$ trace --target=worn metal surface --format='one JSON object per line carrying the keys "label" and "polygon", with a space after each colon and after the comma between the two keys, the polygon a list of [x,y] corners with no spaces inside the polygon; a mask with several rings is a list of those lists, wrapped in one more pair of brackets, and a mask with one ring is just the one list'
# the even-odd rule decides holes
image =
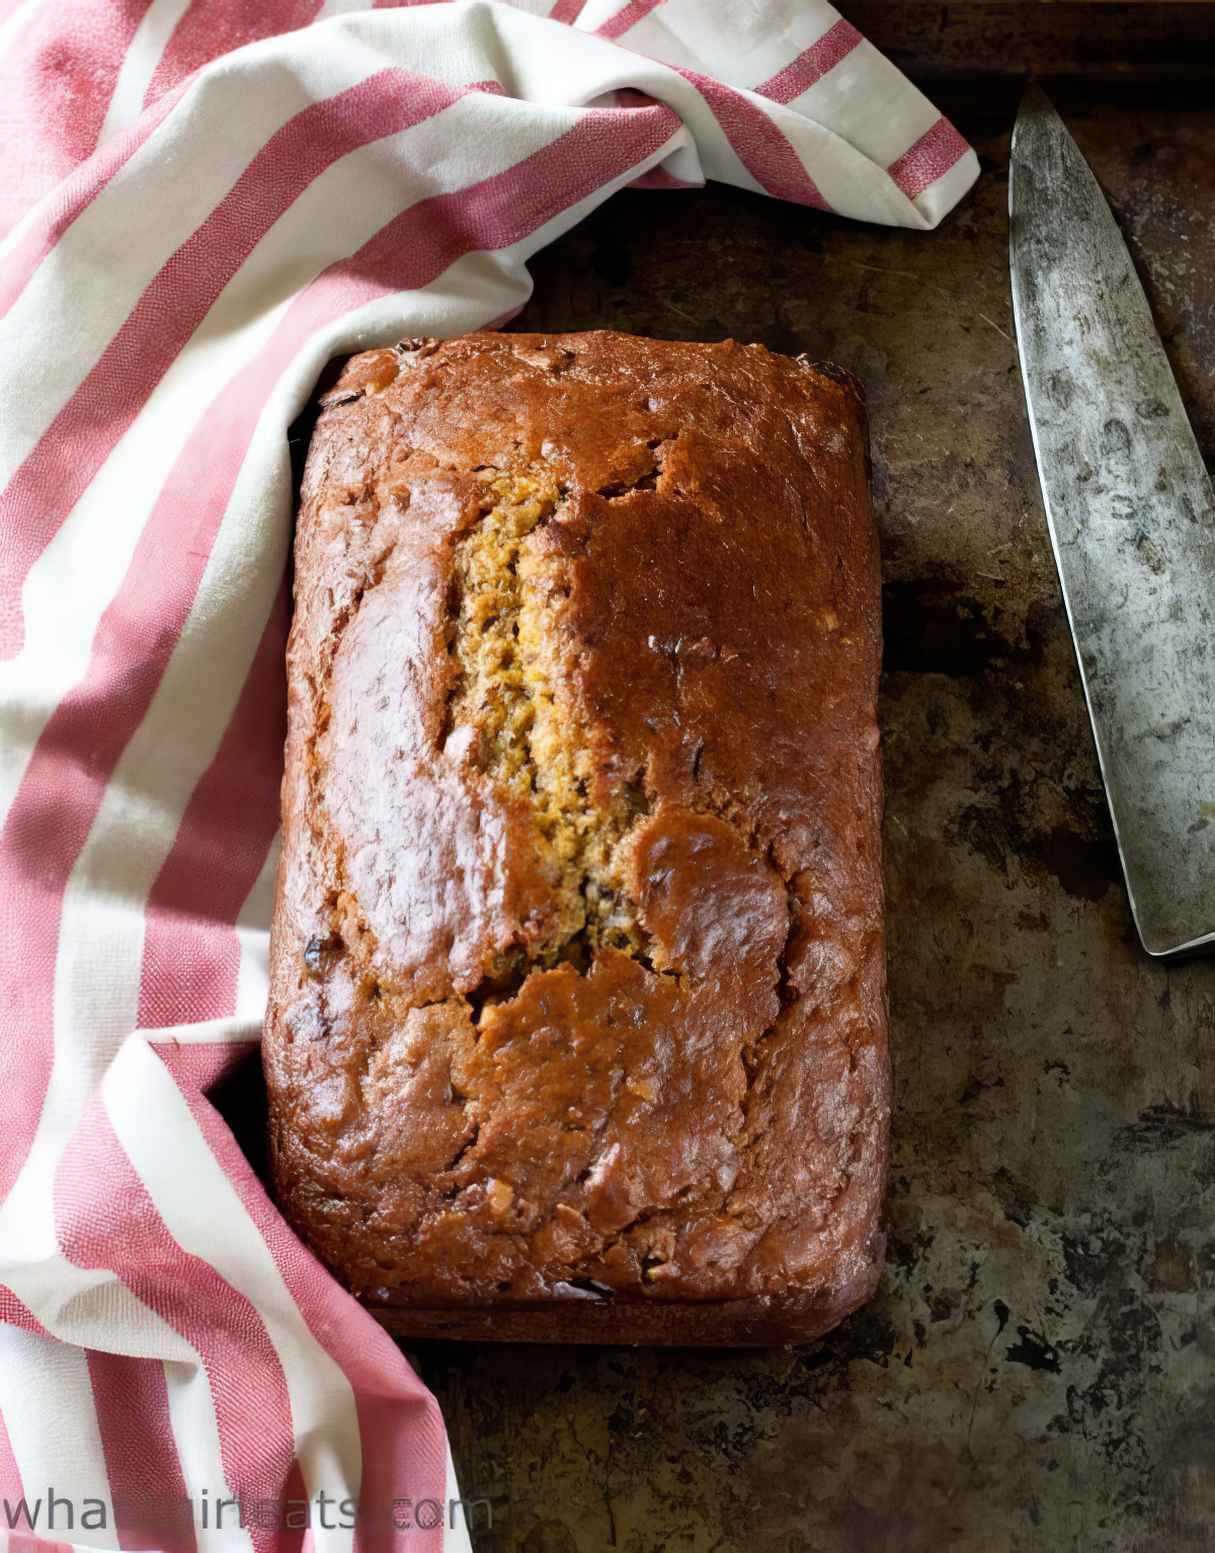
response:
{"label": "worn metal surface", "polygon": [[975,74],[1023,77],[1027,71],[1038,76],[1071,75],[1176,79],[1209,75],[1215,67],[1215,6],[1208,0],[1018,0],[850,0],[845,7],[848,19],[905,72],[927,79]]}
{"label": "worn metal surface", "polygon": [[1155,955],[1193,948],[1215,937],[1215,622],[1215,495],[1130,255],[1095,178],[1044,92],[1035,86],[1019,111],[1010,154],[1010,251],[1013,315],[1043,500],[1135,923],[1145,948]]}
{"label": "worn metal surface", "polygon": [[[1007,137],[1018,93],[988,86],[979,94],[935,92],[981,148],[986,174],[968,203],[932,237],[857,228],[725,191],[623,195],[536,262],[536,295],[519,328],[621,327],[687,337],[737,336],[840,361],[867,381],[886,580],[887,670],[882,711],[887,765],[891,985],[896,1097],[889,1270],[876,1302],[827,1341],[802,1350],[719,1354],[435,1345],[411,1350],[444,1405],[464,1490],[491,1498],[497,1521],[478,1553],[710,1553],[999,1553],[1009,1549],[1183,1553],[1215,1547],[1215,962],[1159,963],[1142,955],[1130,922],[1043,518],[1011,332],[1007,261]],[[1101,96],[1052,89],[1132,243],[1204,451],[1215,450],[1215,112],[1210,89]]]}

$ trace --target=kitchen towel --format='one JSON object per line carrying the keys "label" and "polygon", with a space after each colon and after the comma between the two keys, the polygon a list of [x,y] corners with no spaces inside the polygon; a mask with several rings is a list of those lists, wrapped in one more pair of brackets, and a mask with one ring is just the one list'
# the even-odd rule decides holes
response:
{"label": "kitchen towel", "polygon": [[931,229],[977,176],[976,158],[949,123],[824,0],[474,0],[379,9],[337,0],[0,0],[0,124],[6,150],[0,254],[0,1043],[7,1120],[0,1136],[0,1531],[10,1545],[193,1550],[466,1548],[469,1507],[460,1507],[439,1408],[392,1343],[292,1237],[208,1096],[259,1039],[275,861],[292,482],[287,433],[331,356],[406,336],[453,334],[507,319],[530,294],[526,260],[623,186],[688,187],[710,178],[862,220]]}

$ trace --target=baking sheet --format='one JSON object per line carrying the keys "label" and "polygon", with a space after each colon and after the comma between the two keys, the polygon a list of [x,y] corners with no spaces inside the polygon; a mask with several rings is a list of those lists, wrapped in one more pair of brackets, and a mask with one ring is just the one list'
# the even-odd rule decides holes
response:
{"label": "baking sheet", "polygon": [[[737,337],[844,363],[866,380],[886,583],[887,665],[882,710],[887,765],[891,999],[896,1095],[888,1273],[877,1301],[827,1341],[801,1350],[726,1355],[415,1344],[410,1350],[444,1406],[464,1497],[489,1499],[496,1524],[474,1538],[480,1553],[747,1549],[752,1553],[1058,1549],[1186,1550],[1215,1548],[1215,961],[1153,965],[1135,947],[1040,506],[1012,339],[1006,256],[1006,142],[1018,91],[1012,82],[933,82],[934,97],[981,149],[986,172],[973,197],[932,237],[859,228],[728,191],[623,194],[535,263],[536,297],[514,328],[612,327],[683,338]],[[1215,96],[1210,82],[1148,86],[1105,82],[1052,89],[1123,220],[1204,450],[1215,450]]]}

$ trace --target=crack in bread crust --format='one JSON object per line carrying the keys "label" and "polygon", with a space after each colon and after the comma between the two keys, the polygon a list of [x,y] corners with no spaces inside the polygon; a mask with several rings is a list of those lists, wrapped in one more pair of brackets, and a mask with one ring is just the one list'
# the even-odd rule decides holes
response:
{"label": "crack in bread crust", "polygon": [[470,759],[489,781],[527,804],[533,816],[548,875],[561,903],[557,931],[527,955],[529,966],[550,966],[566,959],[582,965],[603,944],[637,957],[645,954],[645,937],[623,884],[616,850],[634,825],[650,811],[640,778],[606,792],[590,735],[563,670],[562,589],[557,565],[542,543],[544,527],[560,506],[561,492],[549,472],[531,469],[520,472],[484,471],[486,490],[481,518],[456,547],[452,652],[460,672],[448,702],[445,739],[471,733]]}

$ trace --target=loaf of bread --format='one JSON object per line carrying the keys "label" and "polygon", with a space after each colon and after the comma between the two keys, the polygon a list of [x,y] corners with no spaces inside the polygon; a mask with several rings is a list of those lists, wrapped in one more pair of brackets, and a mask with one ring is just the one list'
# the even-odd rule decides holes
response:
{"label": "loaf of bread", "polygon": [[402,1334],[553,1340],[729,1344],[812,1339],[866,1299],[879,1278],[889,1110],[876,700],[880,635],[878,554],[869,503],[862,404],[852,380],[749,345],[666,343],[612,334],[486,335],[412,342],[354,357],[323,401],[306,468],[296,544],[283,831],[265,1048],[275,1188],[288,1218],[333,1271]]}

